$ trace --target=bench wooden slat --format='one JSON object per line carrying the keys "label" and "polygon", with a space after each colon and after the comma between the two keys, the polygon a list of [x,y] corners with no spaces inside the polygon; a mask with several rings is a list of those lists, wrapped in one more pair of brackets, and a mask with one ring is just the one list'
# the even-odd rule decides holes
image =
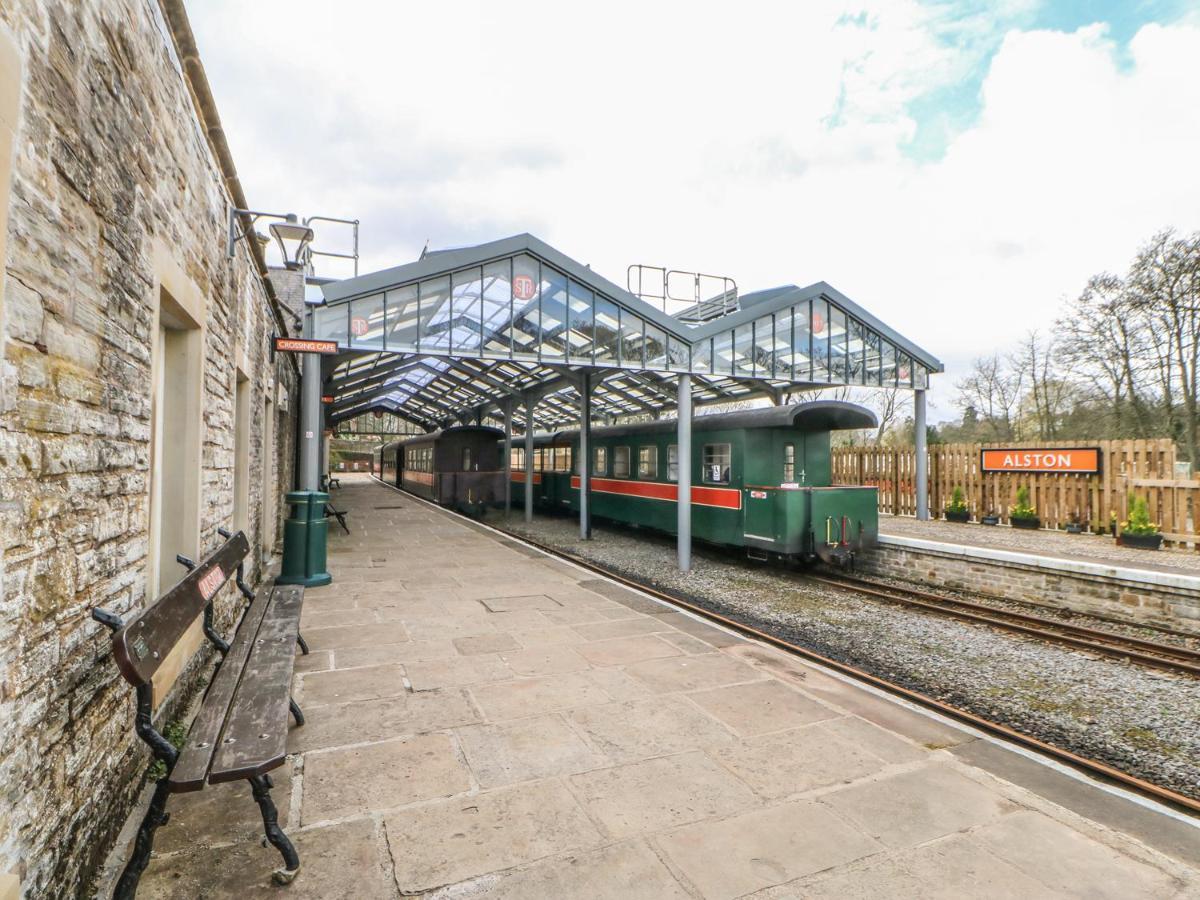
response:
{"label": "bench wooden slat", "polygon": [[261,775],[282,764],[286,756],[290,691],[304,587],[297,585],[280,585],[273,589],[273,596],[244,669],[208,778],[211,784]]}
{"label": "bench wooden slat", "polygon": [[220,734],[249,656],[261,626],[263,617],[270,604],[270,591],[260,591],[251,606],[245,611],[233,641],[206,693],[200,710],[193,723],[184,746],[170,776],[170,787],[173,792],[199,791],[204,785],[211,761],[219,744]]}
{"label": "bench wooden slat", "polygon": [[201,613],[207,603],[234,574],[239,563],[250,552],[246,536],[240,531],[210,556],[199,564],[156,602],[132,616],[113,637],[113,656],[122,674],[130,683],[140,686],[148,684],[171,650]]}

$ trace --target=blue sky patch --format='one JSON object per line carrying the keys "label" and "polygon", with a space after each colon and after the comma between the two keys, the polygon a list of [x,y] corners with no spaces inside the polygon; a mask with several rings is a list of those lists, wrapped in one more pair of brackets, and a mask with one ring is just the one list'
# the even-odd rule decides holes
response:
{"label": "blue sky patch", "polygon": [[917,126],[913,138],[900,147],[905,156],[917,162],[936,162],[943,157],[951,141],[977,121],[981,108],[981,88],[995,54],[999,49],[1006,33],[1012,29],[1072,32],[1095,23],[1104,23],[1115,48],[1117,65],[1124,67],[1133,64],[1128,54],[1129,43],[1141,27],[1154,22],[1166,24],[1178,20],[1189,10],[1188,0],[1048,0],[1008,18],[995,17],[995,27],[988,33],[980,34],[963,27],[964,23],[988,15],[987,6],[969,0],[963,3],[932,3],[931,8],[939,12],[931,24],[940,41],[962,53],[964,70],[957,80],[924,93],[909,104],[908,111]]}

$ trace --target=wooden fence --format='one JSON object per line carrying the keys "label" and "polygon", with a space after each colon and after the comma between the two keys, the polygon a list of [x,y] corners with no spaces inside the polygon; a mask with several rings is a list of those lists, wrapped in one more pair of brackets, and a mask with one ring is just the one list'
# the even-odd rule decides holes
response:
{"label": "wooden fence", "polygon": [[[1061,528],[1073,520],[1087,527],[1106,528],[1114,511],[1119,522],[1127,518],[1130,492],[1146,498],[1152,521],[1160,523],[1166,541],[1179,546],[1192,545],[1200,549],[1200,480],[1181,480],[1175,477],[1176,447],[1170,439],[1039,443],[1022,441],[1021,447],[1101,447],[1101,472],[1095,475],[980,472],[980,450],[997,444],[937,444],[929,446],[929,499],[931,515],[940,515],[955,486],[963,488],[973,518],[994,512],[1005,522],[1019,486],[1029,487],[1031,504],[1035,507],[1044,527]],[[833,479],[836,484],[873,484],[879,488],[879,511],[896,515],[916,515],[915,454],[914,448],[841,447],[833,450]]]}

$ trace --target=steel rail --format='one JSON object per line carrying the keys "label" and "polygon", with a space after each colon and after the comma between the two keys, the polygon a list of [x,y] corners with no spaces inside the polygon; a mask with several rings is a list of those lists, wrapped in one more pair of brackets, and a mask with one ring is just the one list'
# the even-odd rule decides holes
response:
{"label": "steel rail", "polygon": [[969,601],[915,589],[850,577],[807,574],[809,580],[859,593],[886,601],[965,621],[1002,629],[1083,650],[1096,652],[1159,669],[1200,677],[1200,653],[1189,648],[1155,642],[1024,613],[1001,609]]}

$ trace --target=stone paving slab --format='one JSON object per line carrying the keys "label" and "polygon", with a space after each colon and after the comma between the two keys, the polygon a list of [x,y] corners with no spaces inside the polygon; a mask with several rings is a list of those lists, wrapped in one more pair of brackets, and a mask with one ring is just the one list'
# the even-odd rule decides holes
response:
{"label": "stone paving slab", "polygon": [[1199,830],[1139,805],[1127,833],[1115,798],[1076,780],[1066,809],[1052,797],[1067,797],[1036,763],[1007,764],[1004,749],[761,644],[753,643],[389,490],[361,476],[350,476],[336,495],[357,525],[352,535],[330,535],[331,586],[307,591],[304,622],[313,654],[297,659],[294,692],[309,720],[289,734],[289,762],[276,773],[274,797],[303,861],[301,875],[284,891],[269,883],[279,855],[259,844],[255,808],[243,784],[172,800],[172,821],[163,828],[139,897],[172,897],[537,898],[928,897],[1194,897],[1200,874],[1184,846]]}

